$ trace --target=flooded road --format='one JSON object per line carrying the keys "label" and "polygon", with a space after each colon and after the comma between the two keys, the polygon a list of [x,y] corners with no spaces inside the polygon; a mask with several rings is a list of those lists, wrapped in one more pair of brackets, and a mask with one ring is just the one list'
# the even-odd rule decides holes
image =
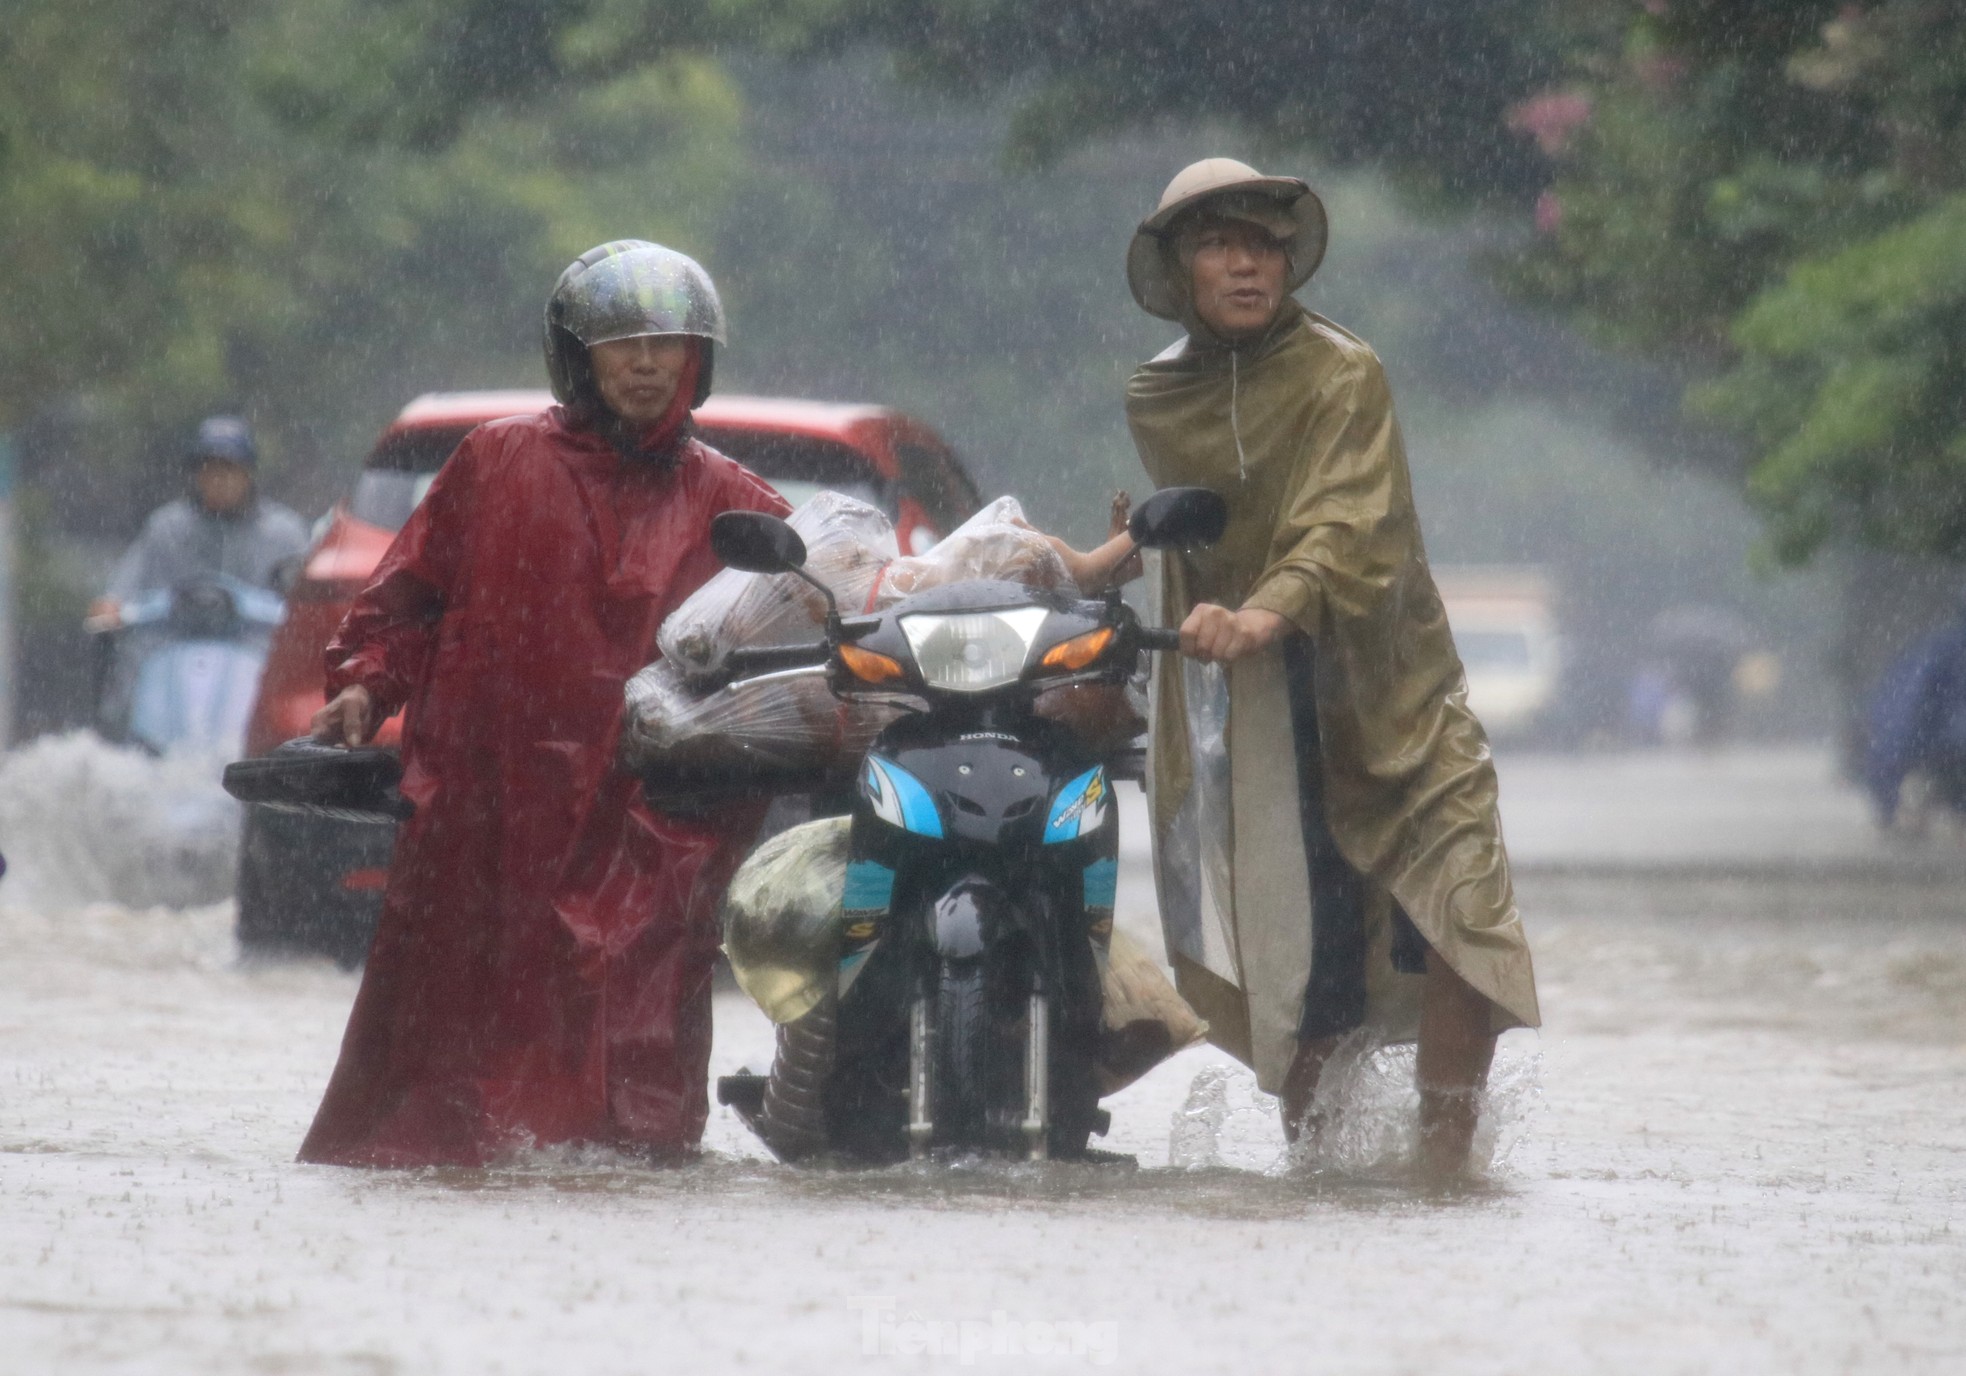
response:
{"label": "flooded road", "polygon": [[[1966,1360],[1966,893],[1959,884],[1862,865],[1785,877],[1769,841],[1737,873],[1677,864],[1665,841],[1623,868],[1527,863],[1521,882],[1549,1024],[1505,1038],[1496,1081],[1495,1163],[1475,1188],[1429,1195],[1403,1180],[1409,1065],[1389,1051],[1356,1066],[1349,1131],[1322,1162],[1284,1163],[1281,1136],[1246,1074],[1211,1049],[1183,1054],[1114,1100],[1109,1148],[1137,1155],[1139,1168],[1000,1166],[804,1176],[763,1161],[733,1118],[715,1111],[701,1165],[654,1171],[603,1157],[548,1154],[500,1171],[384,1175],[291,1164],[332,1061],[356,978],[324,965],[240,966],[225,904],[139,908],[61,893],[51,870],[23,855],[17,800],[1,799],[14,875],[0,899],[0,1372],[455,1373],[984,1369],[1170,1372],[1958,1372]],[[1597,787],[1587,760],[1504,765],[1505,821],[1518,797],[1531,860],[1562,861],[1563,790]],[[766,1062],[770,1031],[737,995],[720,997],[716,1069]]]}

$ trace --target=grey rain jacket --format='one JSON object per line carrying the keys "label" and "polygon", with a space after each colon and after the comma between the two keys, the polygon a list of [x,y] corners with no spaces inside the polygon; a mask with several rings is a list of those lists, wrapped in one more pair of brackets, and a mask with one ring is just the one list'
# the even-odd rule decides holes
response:
{"label": "grey rain jacket", "polygon": [[120,559],[108,586],[106,595],[125,602],[144,592],[205,580],[221,574],[255,586],[272,588],[281,563],[305,553],[311,541],[308,524],[289,507],[255,496],[240,514],[225,516],[213,514],[189,497],[172,501],[152,512],[139,536]]}

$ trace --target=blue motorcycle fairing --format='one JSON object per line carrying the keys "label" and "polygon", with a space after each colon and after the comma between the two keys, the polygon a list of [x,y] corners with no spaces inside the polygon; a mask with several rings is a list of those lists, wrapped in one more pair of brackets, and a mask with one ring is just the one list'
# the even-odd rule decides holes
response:
{"label": "blue motorcycle fairing", "polygon": [[1110,789],[1103,766],[1096,766],[1074,778],[1059,790],[1053,802],[1044,833],[1044,843],[1051,844],[1070,842],[1095,833],[1104,821],[1110,798]]}
{"label": "blue motorcycle fairing", "polygon": [[849,917],[885,913],[891,904],[896,875],[894,868],[874,860],[858,858],[847,865],[842,904],[843,910]]}
{"label": "blue motorcycle fairing", "polygon": [[[932,804],[939,829],[932,834],[909,822],[903,830],[961,845],[1038,847],[1047,806],[1058,775],[1041,750],[1033,750],[999,732],[973,731],[951,739],[888,742],[878,755],[869,755],[893,776],[903,776],[922,788],[921,808],[925,813]],[[894,816],[904,814],[907,797],[898,788],[885,816],[882,810],[883,799],[867,792],[868,812],[894,826]]]}
{"label": "blue motorcycle fairing", "polygon": [[1111,858],[1102,858],[1087,865],[1082,872],[1082,903],[1088,914],[1101,912],[1110,914],[1116,903],[1118,872],[1117,860]]}
{"label": "blue motorcycle fairing", "polygon": [[131,690],[127,737],[162,754],[175,749],[211,751],[231,759],[243,751],[245,734],[266,660],[264,641],[166,641],[152,650],[139,664]]}
{"label": "blue motorcycle fairing", "polygon": [[929,838],[941,838],[944,834],[940,814],[927,788],[905,769],[891,761],[869,754],[862,778],[862,791],[876,817],[900,829]]}

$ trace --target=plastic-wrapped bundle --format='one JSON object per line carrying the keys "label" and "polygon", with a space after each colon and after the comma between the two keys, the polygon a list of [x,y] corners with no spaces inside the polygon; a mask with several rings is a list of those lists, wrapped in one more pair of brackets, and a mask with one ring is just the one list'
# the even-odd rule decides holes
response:
{"label": "plastic-wrapped bundle", "polygon": [[843,899],[850,838],[850,818],[824,818],[786,830],[760,844],[732,877],[722,917],[723,945],[738,984],[775,1023],[786,1024],[797,1020],[817,1005],[837,976],[844,924]]}
{"label": "plastic-wrapped bundle", "polygon": [[1068,727],[1091,749],[1103,753],[1117,751],[1125,747],[1147,728],[1147,720],[1131,699],[1126,686],[1104,683],[1079,683],[1046,689],[1037,695],[1033,704],[1034,714]]}
{"label": "plastic-wrapped bundle", "polygon": [[[825,615],[825,602],[811,585],[791,574],[761,575],[726,568],[711,578],[665,621],[657,639],[663,656],[693,682],[717,678],[732,648],[786,645],[817,640]],[[833,591],[844,613],[858,612],[869,603],[876,581],[899,552],[892,526],[884,514],[868,504],[836,492],[822,490],[787,518],[807,544],[806,572]]]}
{"label": "plastic-wrapped bundle", "polygon": [[753,768],[791,771],[820,768],[863,754],[879,730],[893,719],[896,709],[882,704],[834,697],[820,668],[740,680],[707,692],[695,690],[669,661],[659,661],[638,673],[627,685],[622,754],[630,768],[708,777]]}
{"label": "plastic-wrapped bundle", "polygon": [[872,606],[880,610],[909,596],[950,583],[971,579],[999,579],[1042,589],[1076,589],[1062,558],[1042,534],[1028,526],[1018,500],[1007,495],[985,505],[960,527],[922,555],[895,559],[881,576]]}
{"label": "plastic-wrapped bundle", "polygon": [[[657,639],[665,658],[641,672],[628,685],[622,756],[631,767],[684,780],[758,771],[802,772],[839,766],[861,755],[897,708],[833,696],[820,672],[771,675],[713,687],[732,648],[815,642],[824,621],[824,602],[808,584],[790,575],[759,575],[725,569],[704,585],[665,622]],[[1022,509],[1013,497],[994,500],[924,555],[898,560],[892,527],[879,510],[841,494],[822,491],[789,518],[807,543],[807,571],[834,591],[844,612],[886,607],[916,592],[966,579],[1001,579],[1046,589],[1071,588],[1069,572],[1047,539],[1024,523]],[[1086,703],[1093,716],[1118,722],[1125,738],[1138,728],[1113,705]],[[1062,709],[1074,704],[1046,703],[1040,710]]]}

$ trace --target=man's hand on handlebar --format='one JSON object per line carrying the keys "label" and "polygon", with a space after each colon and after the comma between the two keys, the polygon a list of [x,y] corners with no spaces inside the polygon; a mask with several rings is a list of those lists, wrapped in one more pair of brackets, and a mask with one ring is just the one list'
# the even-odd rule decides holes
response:
{"label": "man's hand on handlebar", "polygon": [[311,721],[311,735],[317,742],[357,747],[365,744],[373,733],[373,700],[368,690],[360,685],[352,685],[344,689],[314,715]]}
{"label": "man's hand on handlebar", "polygon": [[1219,605],[1205,603],[1195,606],[1180,628],[1182,654],[1206,662],[1228,663],[1268,647],[1288,631],[1292,623],[1278,613],[1254,608],[1232,611]]}

